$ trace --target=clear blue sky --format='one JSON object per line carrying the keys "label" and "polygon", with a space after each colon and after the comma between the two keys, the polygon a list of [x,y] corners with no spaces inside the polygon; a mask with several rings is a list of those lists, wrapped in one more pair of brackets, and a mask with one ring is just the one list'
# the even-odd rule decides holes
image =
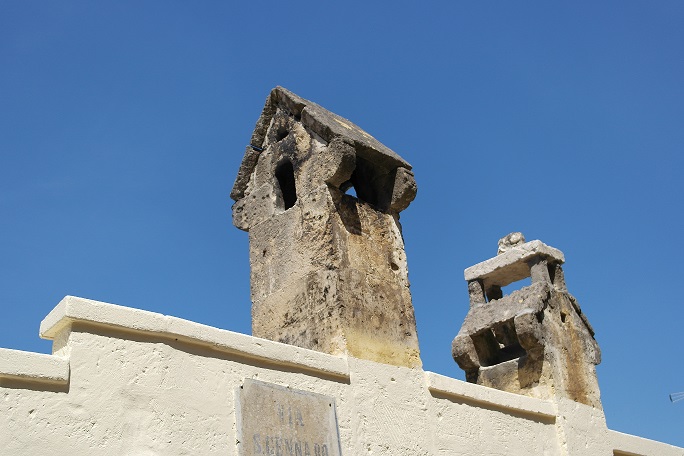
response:
{"label": "clear blue sky", "polygon": [[682,336],[684,127],[684,3],[680,1],[638,2],[448,2],[427,4],[363,2],[92,2],[2,2],[0,12],[0,346],[42,352],[50,351],[50,343],[37,338],[39,321],[67,294],[165,313],[242,333],[250,333],[248,236],[231,225],[229,192],[244,150],[269,90],[279,84],[355,122],[413,164],[419,195],[402,217],[424,368],[463,379],[449,353],[469,305],[462,269],[495,255],[498,237],[517,230],[565,251],[567,284],[594,325],[604,358],[598,369],[604,407],[610,428],[684,446],[684,402],[670,404],[667,394],[684,390]]}

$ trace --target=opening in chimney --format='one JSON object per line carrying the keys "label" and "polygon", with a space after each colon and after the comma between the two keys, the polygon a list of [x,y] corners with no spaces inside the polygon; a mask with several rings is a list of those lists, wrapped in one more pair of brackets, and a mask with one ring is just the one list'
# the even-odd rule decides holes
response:
{"label": "opening in chimney", "polygon": [[358,198],[358,196],[356,192],[356,189],[353,184],[351,179],[347,181],[340,185],[340,190],[346,195],[353,196],[351,197]]}
{"label": "opening in chimney", "polygon": [[357,154],[355,168],[349,180],[341,185],[340,188],[343,192],[369,204],[379,211],[385,211],[389,206],[392,194],[394,183],[394,174],[383,167],[361,157]]}
{"label": "opening in chimney", "polygon": [[477,334],[471,336],[482,367],[495,365],[524,356],[526,352],[519,342],[516,333],[513,318],[504,322],[500,323]]}
{"label": "opening in chimney", "polygon": [[525,278],[514,282],[501,288],[503,296],[507,296],[516,291],[529,286],[532,284],[530,276]]}
{"label": "opening in chimney", "polygon": [[294,206],[297,200],[296,188],[293,164],[289,160],[285,160],[276,167],[275,174],[280,190],[282,198],[282,203],[285,210],[286,210]]}
{"label": "opening in chimney", "polygon": [[276,134],[276,142],[278,142],[286,138],[289,133],[289,131],[283,126],[281,126],[277,129]]}

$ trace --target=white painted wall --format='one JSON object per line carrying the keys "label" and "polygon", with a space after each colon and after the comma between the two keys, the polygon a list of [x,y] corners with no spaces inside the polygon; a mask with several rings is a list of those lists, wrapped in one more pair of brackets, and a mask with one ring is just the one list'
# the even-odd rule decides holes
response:
{"label": "white painted wall", "polygon": [[570,401],[553,403],[486,388],[416,369],[401,368],[358,359],[337,357],[218,329],[158,314],[67,296],[41,324],[41,336],[53,340],[53,356],[0,349],[0,455],[236,455],[235,391],[247,377],[335,397],[343,455],[664,455],[684,455],[683,449],[607,430],[602,412]]}

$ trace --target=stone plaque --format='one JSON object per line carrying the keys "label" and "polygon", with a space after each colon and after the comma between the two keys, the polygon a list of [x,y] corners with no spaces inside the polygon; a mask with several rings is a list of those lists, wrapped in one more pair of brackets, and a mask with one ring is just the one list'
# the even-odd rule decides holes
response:
{"label": "stone plaque", "polygon": [[288,388],[251,379],[246,379],[243,385],[239,388],[237,402],[238,454],[242,456],[264,455],[281,456],[340,456],[341,453],[334,398],[323,395]]}

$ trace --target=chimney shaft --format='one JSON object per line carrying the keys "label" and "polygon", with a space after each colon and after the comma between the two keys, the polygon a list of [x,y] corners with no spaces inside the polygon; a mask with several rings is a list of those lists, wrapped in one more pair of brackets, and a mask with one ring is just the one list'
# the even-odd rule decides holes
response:
{"label": "chimney shaft", "polygon": [[412,367],[421,365],[399,214],[415,197],[416,185],[408,163],[354,124],[278,86],[270,94],[246,152],[231,195],[236,202],[233,207],[233,222],[238,228],[249,231],[253,335],[332,354],[342,354],[389,364]]}

